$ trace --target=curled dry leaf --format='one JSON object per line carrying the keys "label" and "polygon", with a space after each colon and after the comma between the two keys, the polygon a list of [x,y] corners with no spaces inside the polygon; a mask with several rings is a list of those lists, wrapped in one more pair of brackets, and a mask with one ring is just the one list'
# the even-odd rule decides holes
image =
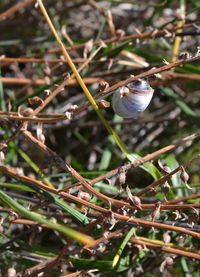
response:
{"label": "curled dry leaf", "polygon": [[157,194],[157,190],[155,188],[151,188],[149,192],[151,196],[155,196]]}
{"label": "curled dry leaf", "polygon": [[164,233],[163,236],[163,240],[165,244],[166,244],[170,243],[171,239],[171,236],[170,236],[168,231]]}
{"label": "curled dry leaf", "polygon": [[40,97],[36,96],[35,97],[29,98],[28,99],[29,104],[31,105],[35,105],[43,103],[43,101]]}
{"label": "curled dry leaf", "polygon": [[36,130],[37,139],[41,142],[44,143],[45,141],[45,137],[43,133],[43,125],[40,121],[37,125]]}
{"label": "curled dry leaf", "polygon": [[50,76],[51,74],[51,69],[47,61],[45,62],[45,66],[43,70],[43,71],[45,75]]}
{"label": "curled dry leaf", "polygon": [[51,94],[51,90],[47,89],[43,91],[47,94],[45,95],[48,96]]}
{"label": "curled dry leaf", "polygon": [[22,117],[22,106],[19,106],[17,110],[17,113],[19,117]]}
{"label": "curled dry leaf", "polygon": [[120,170],[118,177],[118,179],[121,185],[125,184],[126,180],[126,171],[122,170]]}
{"label": "curled dry leaf", "polygon": [[154,39],[157,34],[159,30],[157,28],[153,30],[151,35],[152,39],[153,37]]}
{"label": "curled dry leaf", "polygon": [[181,165],[181,170],[180,177],[181,179],[184,183],[187,188],[191,190],[192,189],[188,184],[189,176],[186,171],[184,167],[182,166]]}
{"label": "curled dry leaf", "polygon": [[182,60],[183,59],[188,59],[190,56],[188,52],[181,52],[178,57],[178,59]]}
{"label": "curled dry leaf", "polygon": [[177,9],[176,11],[176,15],[177,19],[184,22],[185,20],[185,14],[181,9]]}
{"label": "curled dry leaf", "polygon": [[101,100],[98,102],[98,106],[104,108],[109,108],[110,106],[110,102],[109,102],[105,100]]}
{"label": "curled dry leaf", "polygon": [[166,195],[167,195],[170,189],[170,186],[168,182],[166,181],[162,186],[162,192]]}
{"label": "curled dry leaf", "polygon": [[103,80],[101,82],[100,80],[99,86],[99,90],[102,92],[106,90],[109,86],[108,82],[107,82]]}
{"label": "curled dry leaf", "polygon": [[2,164],[4,162],[5,158],[4,152],[2,151],[0,151],[0,164]]}
{"label": "curled dry leaf", "polygon": [[193,209],[192,213],[189,214],[188,219],[189,223],[192,224],[197,224],[198,223],[200,219],[199,216],[199,211],[195,208],[191,208]]}
{"label": "curled dry leaf", "polygon": [[158,161],[159,168],[160,167],[164,174],[168,174],[172,171],[171,170],[168,166],[163,166],[163,165],[160,159]]}
{"label": "curled dry leaf", "polygon": [[76,105],[71,105],[67,110],[65,113],[66,118],[69,120],[71,120],[72,117],[74,112],[78,109],[78,106]]}
{"label": "curled dry leaf", "polygon": [[106,10],[105,13],[106,18],[109,26],[110,31],[113,37],[116,36],[116,31],[115,26],[113,22],[113,19],[112,14],[110,10]]}
{"label": "curled dry leaf", "polygon": [[85,47],[83,52],[83,56],[86,60],[89,52],[90,53],[93,47],[94,43],[93,39],[90,39],[89,41],[85,43]]}
{"label": "curled dry leaf", "polygon": [[152,219],[153,223],[160,215],[160,211],[161,203],[160,201],[156,203],[156,208],[154,212],[152,214]]}
{"label": "curled dry leaf", "polygon": [[29,107],[30,108],[27,108],[23,111],[20,113],[24,116],[27,117],[32,115],[33,113],[33,109]]}
{"label": "curled dry leaf", "polygon": [[166,65],[171,64],[165,59],[163,59],[163,63]]}
{"label": "curled dry leaf", "polygon": [[91,195],[89,193],[81,191],[78,192],[78,197],[84,200],[89,201],[91,200]]}
{"label": "curled dry leaf", "polygon": [[0,151],[7,148],[8,147],[7,143],[3,142],[0,142]]}
{"label": "curled dry leaf", "polygon": [[117,221],[114,216],[113,212],[110,212],[109,216],[106,218],[106,222],[110,224],[111,226],[110,225],[109,230],[112,230],[117,222]]}
{"label": "curled dry leaf", "polygon": [[141,201],[139,197],[135,196],[132,195],[131,191],[127,185],[126,190],[128,197],[129,202],[132,204],[140,210],[142,210],[141,203]]}
{"label": "curled dry leaf", "polygon": [[160,272],[163,272],[166,266],[169,266],[173,264],[173,259],[172,258],[168,256],[168,258],[167,256],[161,264],[160,267]]}
{"label": "curled dry leaf", "polygon": [[182,217],[179,211],[177,210],[176,210],[172,213],[175,214],[175,219],[174,220],[180,219]]}
{"label": "curled dry leaf", "polygon": [[111,68],[114,62],[114,59],[110,58],[108,61],[107,71],[108,69],[108,72]]}
{"label": "curled dry leaf", "polygon": [[13,277],[18,276],[16,274],[16,270],[12,267],[13,268],[9,268],[8,271],[8,277]]}
{"label": "curled dry leaf", "polygon": [[122,192],[123,188],[122,190],[122,185],[124,185],[126,181],[126,171],[122,170],[124,171],[120,170],[119,173],[118,178],[117,176],[116,184],[118,188],[118,191],[121,192]]}
{"label": "curled dry leaf", "polygon": [[102,40],[101,39],[98,41],[98,45],[102,47],[103,48],[107,48],[107,47],[106,43]]}
{"label": "curled dry leaf", "polygon": [[173,33],[171,33],[166,29],[162,30],[165,32],[164,37],[167,38],[174,36],[171,34]]}
{"label": "curled dry leaf", "polygon": [[72,105],[68,108],[68,112],[73,112],[77,110],[78,108],[78,106],[76,105]]}
{"label": "curled dry leaf", "polygon": [[123,37],[125,36],[125,31],[121,29],[117,29],[115,34],[116,34],[117,39],[119,40]]}
{"label": "curled dry leaf", "polygon": [[51,80],[49,76],[45,76],[44,79],[46,84],[49,85],[51,84]]}
{"label": "curled dry leaf", "polygon": [[66,113],[65,111],[65,115],[68,120],[71,120],[72,116],[72,113],[67,111]]}
{"label": "curled dry leaf", "polygon": [[200,54],[200,46],[197,46],[197,51],[195,55],[195,56],[199,56]]}

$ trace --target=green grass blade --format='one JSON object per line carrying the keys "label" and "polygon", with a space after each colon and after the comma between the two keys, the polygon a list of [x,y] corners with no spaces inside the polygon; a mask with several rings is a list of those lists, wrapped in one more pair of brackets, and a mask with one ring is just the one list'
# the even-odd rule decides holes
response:
{"label": "green grass blade", "polygon": [[48,220],[43,216],[35,212],[30,211],[25,208],[6,194],[4,192],[0,191],[0,200],[8,206],[10,207],[22,216],[28,219],[35,221],[35,222],[47,225],[48,227],[61,233],[79,242],[84,244],[89,245],[93,243],[93,239],[90,237],[84,234],[67,227],[58,223],[56,223],[50,220]]}
{"label": "green grass blade", "polygon": [[113,260],[112,267],[115,267],[116,266],[118,262],[125,247],[130,239],[134,234],[136,230],[136,228],[132,227],[127,234],[121,244],[118,250],[116,255],[115,256]]}
{"label": "green grass blade", "polygon": [[17,150],[20,155],[27,163],[28,164],[29,164],[34,171],[38,174],[45,184],[52,188],[54,188],[54,187],[51,183],[45,176],[38,166],[34,163],[26,153],[20,149]]}

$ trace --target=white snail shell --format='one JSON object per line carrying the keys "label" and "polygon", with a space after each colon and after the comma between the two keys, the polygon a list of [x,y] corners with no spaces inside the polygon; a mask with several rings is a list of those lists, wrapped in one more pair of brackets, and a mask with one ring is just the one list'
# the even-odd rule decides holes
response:
{"label": "white snail shell", "polygon": [[139,113],[144,111],[146,109],[150,102],[152,98],[154,91],[150,86],[147,81],[140,79],[130,83],[125,86],[119,88],[114,92],[112,100],[112,106],[115,113],[122,117],[126,118],[130,118],[135,116]]}

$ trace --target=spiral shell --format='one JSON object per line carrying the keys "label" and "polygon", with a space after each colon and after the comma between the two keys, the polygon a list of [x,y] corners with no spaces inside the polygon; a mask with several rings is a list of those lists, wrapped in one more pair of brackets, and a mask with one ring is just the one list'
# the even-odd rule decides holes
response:
{"label": "spiral shell", "polygon": [[135,116],[139,113],[144,111],[146,109],[150,102],[152,98],[154,91],[150,86],[147,81],[146,81],[142,79],[137,79],[139,80],[130,83],[125,86],[121,87],[114,92],[112,100],[112,106],[115,113],[122,117],[127,118],[131,118]]}

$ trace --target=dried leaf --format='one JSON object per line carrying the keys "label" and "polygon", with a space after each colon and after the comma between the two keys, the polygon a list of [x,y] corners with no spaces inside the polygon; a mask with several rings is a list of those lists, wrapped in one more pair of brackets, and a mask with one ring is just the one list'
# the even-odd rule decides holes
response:
{"label": "dried leaf", "polygon": [[109,86],[108,82],[107,82],[103,80],[101,82],[100,80],[99,86],[99,90],[102,92],[106,90]]}
{"label": "dried leaf", "polygon": [[188,219],[189,223],[192,224],[197,224],[198,223],[200,218],[199,217],[199,211],[193,207],[192,210],[193,208],[193,212],[189,214]]}
{"label": "dried leaf", "polygon": [[141,201],[139,197],[135,196],[132,195],[131,191],[127,185],[126,190],[128,196],[128,200],[129,199],[131,204],[132,204],[140,210],[142,210],[141,203]]}
{"label": "dried leaf", "polygon": [[165,244],[166,244],[170,243],[171,239],[171,236],[170,236],[168,231],[164,233],[163,236],[163,240]]}
{"label": "dried leaf", "polygon": [[178,57],[179,60],[185,59],[184,60],[189,58],[189,56],[190,56],[188,52],[181,52]]}
{"label": "dried leaf", "polygon": [[41,142],[44,143],[45,141],[45,137],[42,132],[43,132],[43,125],[40,121],[37,125],[36,130],[37,139]]}
{"label": "dried leaf", "polygon": [[72,113],[70,112],[66,112],[65,115],[68,120],[71,120],[72,116]]}
{"label": "dried leaf", "polygon": [[33,109],[31,108],[26,108],[25,110],[21,112],[22,115],[26,117],[31,116],[33,113]]}
{"label": "dried leaf", "polygon": [[169,266],[173,264],[173,259],[170,257],[166,257],[160,266],[160,272],[163,272],[166,266]]}
{"label": "dried leaf", "polygon": [[0,143],[0,151],[7,148],[8,147],[7,143],[1,142]]}
{"label": "dried leaf", "polygon": [[4,162],[5,158],[4,152],[2,151],[0,151],[0,164],[2,164]]}
{"label": "dried leaf", "polygon": [[116,36],[119,41],[122,37],[126,36],[125,35],[125,31],[121,29],[117,29],[116,32]]}
{"label": "dried leaf", "polygon": [[43,70],[43,71],[45,75],[50,76],[51,74],[51,68],[49,66],[48,62],[45,62],[45,66]]}
{"label": "dried leaf", "polygon": [[152,219],[153,223],[160,215],[160,211],[161,203],[160,201],[156,203],[156,208],[154,212],[152,214]]}
{"label": "dried leaf", "polygon": [[78,107],[77,105],[71,105],[68,109],[67,111],[72,113],[79,108]]}
{"label": "dried leaf", "polygon": [[91,195],[89,193],[81,191],[78,192],[78,197],[84,200],[89,201],[91,200]]}
{"label": "dried leaf", "polygon": [[184,183],[187,188],[191,190],[192,189],[188,184],[189,176],[185,170],[186,169],[182,166],[181,165],[181,170],[180,177],[181,179]]}
{"label": "dried leaf", "polygon": [[86,60],[89,52],[90,53],[93,47],[94,43],[93,39],[90,39],[89,41],[85,43],[85,45],[83,53],[83,56]]}
{"label": "dried leaf", "polygon": [[8,276],[9,277],[14,277],[18,275],[16,275],[16,271],[13,267],[8,269],[8,274],[7,272]]}
{"label": "dried leaf", "polygon": [[166,195],[167,195],[170,189],[170,186],[168,182],[166,181],[162,186],[162,192]]}
{"label": "dried leaf", "polygon": [[180,219],[182,217],[179,211],[177,210],[176,210],[172,213],[175,214],[175,219],[174,220]]}
{"label": "dried leaf", "polygon": [[163,165],[160,159],[159,158],[158,163],[159,167],[162,169],[163,173],[168,174],[172,171],[171,170],[168,166],[163,166]]}
{"label": "dried leaf", "polygon": [[38,104],[43,103],[43,101],[40,97],[36,96],[35,97],[29,98],[28,97],[28,101],[30,105],[34,105]]}
{"label": "dried leaf", "polygon": [[104,108],[109,108],[110,106],[110,102],[109,102],[105,100],[101,100],[98,102],[98,106]]}
{"label": "dried leaf", "polygon": [[149,192],[151,196],[155,196],[157,194],[157,190],[155,188],[151,188]]}

